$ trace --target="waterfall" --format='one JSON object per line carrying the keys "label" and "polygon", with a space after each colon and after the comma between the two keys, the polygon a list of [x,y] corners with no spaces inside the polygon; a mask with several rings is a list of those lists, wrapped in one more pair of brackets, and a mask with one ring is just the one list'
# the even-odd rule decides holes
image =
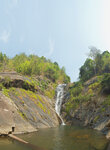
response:
{"label": "waterfall", "polygon": [[61,114],[61,108],[64,95],[64,87],[67,85],[65,84],[59,84],[57,88],[56,89],[57,94],[56,99],[55,108],[56,112],[61,120],[62,121],[62,125],[66,125],[65,124],[60,114]]}

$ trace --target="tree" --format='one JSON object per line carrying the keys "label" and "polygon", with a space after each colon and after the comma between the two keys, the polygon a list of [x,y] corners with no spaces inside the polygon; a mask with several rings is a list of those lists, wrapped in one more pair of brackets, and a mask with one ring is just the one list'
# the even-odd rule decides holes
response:
{"label": "tree", "polygon": [[94,61],[95,59],[97,56],[97,55],[101,53],[101,51],[95,47],[93,46],[91,46],[89,47],[90,51],[88,55],[89,57],[93,58]]}
{"label": "tree", "polygon": [[94,63],[94,68],[95,76],[97,72],[96,71],[96,59],[99,54],[100,56],[101,51],[95,47],[93,46],[91,46],[89,47],[90,51],[88,55],[88,56],[92,58]]}
{"label": "tree", "polygon": [[46,68],[45,71],[45,75],[46,77],[54,82],[58,79],[58,74],[55,69],[51,66],[50,68],[50,66]]}
{"label": "tree", "polygon": [[0,54],[0,63],[2,63],[4,58],[3,54],[2,53],[1,51]]}
{"label": "tree", "polygon": [[2,54],[2,52],[0,52],[0,68],[1,66],[4,71],[6,68],[6,66],[8,62],[8,56],[7,58],[6,54]]}
{"label": "tree", "polygon": [[17,69],[19,65],[23,63],[27,60],[28,60],[28,58],[25,53],[21,53],[20,55],[16,55],[13,59],[13,63],[16,69]]}
{"label": "tree", "polygon": [[18,66],[17,71],[20,72],[25,75],[31,75],[32,71],[32,68],[30,64],[30,61],[26,60],[26,61]]}
{"label": "tree", "polygon": [[80,69],[79,77],[82,81],[86,81],[92,77],[93,77],[95,73],[94,70],[94,61],[91,59],[87,58],[84,64]]}
{"label": "tree", "polygon": [[96,74],[101,74],[102,73],[102,69],[103,63],[104,63],[102,58],[102,54],[97,54],[96,58],[95,59],[95,67],[96,71],[95,69],[96,73],[95,71]]}
{"label": "tree", "polygon": [[103,78],[101,82],[102,89],[102,93],[103,92],[106,94],[110,94],[110,74],[109,73],[105,73]]}
{"label": "tree", "polygon": [[103,62],[102,71],[104,73],[109,73],[110,71],[110,53],[108,51],[104,51],[102,54],[102,58]]}

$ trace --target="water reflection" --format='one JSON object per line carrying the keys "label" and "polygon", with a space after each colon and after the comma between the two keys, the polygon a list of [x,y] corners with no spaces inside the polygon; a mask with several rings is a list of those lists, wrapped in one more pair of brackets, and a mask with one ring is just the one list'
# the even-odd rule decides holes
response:
{"label": "water reflection", "polygon": [[[65,130],[63,129],[65,129],[63,125],[58,128],[55,128],[53,135],[53,150],[62,150],[63,148],[63,143],[64,145],[63,138],[65,134]],[[61,130],[61,131],[60,132],[60,130]]]}
{"label": "water reflection", "polygon": [[[20,135],[18,136],[25,140],[33,144],[33,145],[29,145],[28,146],[21,144],[18,142],[7,139],[9,138],[0,139],[0,150],[22,150],[32,150],[30,149],[39,150],[43,150],[41,149],[48,150],[106,150],[110,150],[106,148],[108,143],[108,142],[103,135],[96,131],[79,127],[73,126],[74,127],[66,126],[61,126],[57,128],[45,129],[43,129],[35,133]],[[35,147],[33,146],[34,145],[35,145]],[[109,146],[108,147],[109,149]]]}
{"label": "water reflection", "polygon": [[3,137],[1,138],[0,139],[0,145],[8,145],[12,144],[12,140],[9,140],[9,138]]}

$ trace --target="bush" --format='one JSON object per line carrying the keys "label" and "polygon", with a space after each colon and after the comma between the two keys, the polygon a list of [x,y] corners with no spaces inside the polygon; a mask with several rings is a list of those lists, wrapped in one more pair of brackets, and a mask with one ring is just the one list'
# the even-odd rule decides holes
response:
{"label": "bush", "polygon": [[71,87],[70,92],[73,97],[74,95],[74,97],[79,95],[82,91],[83,87],[81,83],[82,82],[75,82],[73,85],[73,87]]}
{"label": "bush", "polygon": [[106,94],[110,94],[110,74],[109,73],[105,73],[107,74],[104,74],[104,76],[101,82],[102,90],[102,92]]}
{"label": "bush", "polygon": [[0,86],[0,92],[3,88],[3,85],[1,83]]}

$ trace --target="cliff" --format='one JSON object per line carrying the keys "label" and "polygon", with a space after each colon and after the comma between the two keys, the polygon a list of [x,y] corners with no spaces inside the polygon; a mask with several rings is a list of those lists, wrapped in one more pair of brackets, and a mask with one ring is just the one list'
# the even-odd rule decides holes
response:
{"label": "cliff", "polygon": [[80,81],[67,86],[67,88],[65,92],[64,103],[63,101],[62,111],[62,115],[65,120],[67,123],[72,125],[76,123],[77,122],[82,125],[85,126],[89,126],[102,132],[106,135],[107,138],[110,138],[110,97],[109,80],[110,82],[109,74],[105,75],[99,76],[94,77],[87,81],[83,83],[80,82]]}
{"label": "cliff", "polygon": [[31,132],[35,131],[39,128],[40,128],[54,127],[60,124],[59,123],[56,113],[54,109],[54,93],[56,86],[56,85],[49,80],[48,79],[36,76],[33,77],[25,76],[20,75],[15,72],[3,72],[1,73],[0,74],[0,134],[7,134],[13,132],[16,134]]}

